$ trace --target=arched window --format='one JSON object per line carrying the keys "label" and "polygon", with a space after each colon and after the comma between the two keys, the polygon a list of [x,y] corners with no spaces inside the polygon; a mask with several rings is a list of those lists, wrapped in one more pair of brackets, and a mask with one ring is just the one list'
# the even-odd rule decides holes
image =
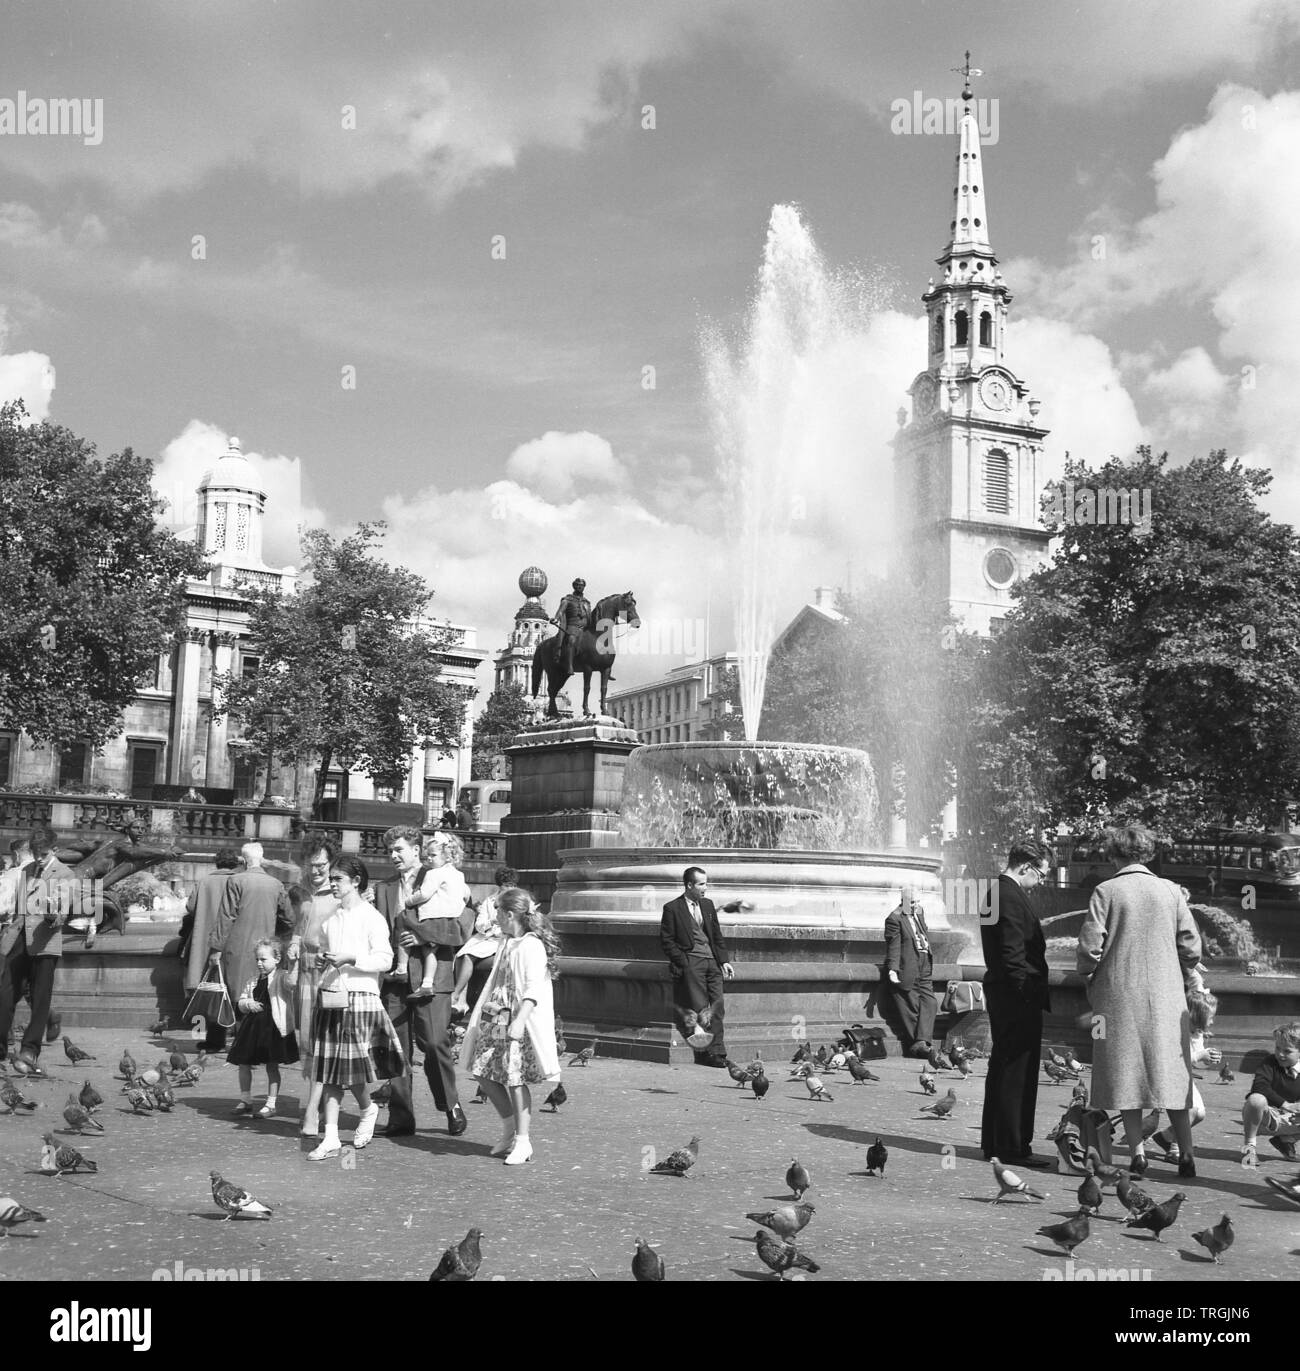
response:
{"label": "arched window", "polygon": [[968,314],[963,310],[958,310],[954,316],[955,334],[955,345],[959,347],[967,345],[968,337]]}
{"label": "arched window", "polygon": [[1005,451],[995,448],[986,453],[984,461],[984,503],[986,511],[1008,515],[1011,511],[1011,482],[1010,459]]}
{"label": "arched window", "polygon": [[979,326],[979,344],[983,347],[991,347],[993,343],[992,332],[992,318],[988,310],[980,313]]}

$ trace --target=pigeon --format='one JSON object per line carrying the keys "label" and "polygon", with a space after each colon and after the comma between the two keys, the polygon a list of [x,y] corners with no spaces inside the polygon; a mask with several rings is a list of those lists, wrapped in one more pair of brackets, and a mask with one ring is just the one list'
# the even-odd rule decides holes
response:
{"label": "pigeon", "polygon": [[1087,1150],[1087,1164],[1102,1186],[1111,1185],[1117,1185],[1119,1179],[1124,1173],[1119,1169],[1102,1163],[1100,1155],[1095,1146],[1090,1146]]}
{"label": "pigeon", "polygon": [[135,1077],[138,1071],[138,1066],[128,1050],[124,1050],[118,1065],[118,1072],[125,1079],[129,1081]]}
{"label": "pigeon", "polygon": [[140,1086],[129,1086],[126,1091],[127,1102],[131,1105],[132,1112],[138,1114],[148,1114],[153,1112],[155,1106],[151,1092]]}
{"label": "pigeon", "polygon": [[439,1263],[429,1277],[429,1281],[467,1282],[473,1280],[478,1273],[482,1261],[480,1246],[482,1231],[472,1227],[458,1245],[448,1247],[443,1253]]}
{"label": "pigeon", "polygon": [[168,1069],[172,1071],[179,1072],[186,1070],[189,1065],[188,1060],[184,1053],[177,1051],[173,1051],[167,1060]]}
{"label": "pigeon", "polygon": [[1225,1059],[1221,1064],[1217,1083],[1224,1084],[1234,1083],[1235,1079],[1235,1074],[1229,1066]]}
{"label": "pigeon", "polygon": [[175,1105],[175,1097],[170,1087],[165,1084],[161,1084],[151,1092],[155,1108],[162,1112],[171,1113]]}
{"label": "pigeon", "polygon": [[171,1080],[174,1086],[192,1086],[196,1084],[203,1074],[203,1069],[195,1062]]}
{"label": "pigeon", "polygon": [[789,1080],[794,1081],[804,1080],[815,1072],[810,1059],[806,1059],[792,1066]]}
{"label": "pigeon", "polygon": [[957,1065],[957,1069],[963,1079],[967,1078],[972,1074],[973,1070],[968,1060],[963,1058]]}
{"label": "pigeon", "polygon": [[785,1176],[785,1182],[790,1189],[796,1201],[802,1200],[804,1194],[812,1185],[810,1172],[799,1162],[797,1158],[793,1158]]}
{"label": "pigeon", "polygon": [[166,1073],[158,1071],[156,1068],[147,1070],[138,1076],[138,1082],[146,1085],[152,1087],[157,1085],[164,1080]]}
{"label": "pigeon", "polygon": [[1020,1194],[1036,1200],[1046,1200],[1047,1194],[1032,1189],[1019,1173],[1003,1165],[997,1157],[992,1157],[990,1161],[999,1187],[999,1195],[993,1200],[994,1204],[1000,1203],[1003,1198],[1010,1194]]}
{"label": "pigeon", "polygon": [[1116,1185],[1117,1196],[1131,1217],[1139,1215],[1153,1207],[1154,1201],[1146,1192],[1131,1182],[1126,1174],[1121,1173]]}
{"label": "pigeon", "polygon": [[75,1065],[85,1060],[96,1060],[92,1055],[75,1045],[68,1036],[64,1036],[62,1040],[66,1057],[70,1064]]}
{"label": "pigeon", "polygon": [[98,1172],[97,1163],[84,1157],[78,1150],[66,1145],[56,1145],[52,1134],[47,1132],[43,1137],[43,1142],[40,1168],[43,1173],[61,1176],[66,1173],[74,1173],[80,1169],[90,1172]]}
{"label": "pigeon", "polygon": [[34,1111],[39,1107],[37,1102],[26,1099],[20,1091],[6,1080],[0,1087],[0,1100],[11,1114],[19,1110]]}
{"label": "pigeon", "polygon": [[1074,1074],[1048,1060],[1043,1060],[1043,1067],[1044,1071],[1053,1084],[1062,1084],[1067,1080],[1072,1078]]}
{"label": "pigeon", "polygon": [[587,1067],[596,1054],[596,1044],[591,1044],[580,1051],[572,1058],[569,1065]]}
{"label": "pigeon", "polygon": [[148,1027],[147,1032],[152,1036],[163,1036],[168,1030],[168,1019],[164,1016]]}
{"label": "pigeon", "polygon": [[1066,1068],[1077,1075],[1084,1069],[1084,1065],[1075,1057],[1073,1053],[1068,1053],[1066,1057],[1065,1064]]}
{"label": "pigeon", "polygon": [[632,1261],[632,1270],[635,1280],[639,1282],[662,1282],[665,1278],[665,1265],[662,1257],[651,1248],[639,1235],[637,1241],[637,1249]]}
{"label": "pigeon", "polygon": [[866,1155],[868,1174],[883,1177],[888,1157],[888,1150],[878,1136],[872,1145],[868,1147]]}
{"label": "pigeon", "polygon": [[804,1078],[804,1082],[808,1089],[811,1097],[815,1100],[833,1102],[833,1097],[826,1090],[824,1083],[819,1076],[812,1074]]}
{"label": "pigeon", "polygon": [[1103,1201],[1103,1193],[1101,1187],[1094,1174],[1091,1161],[1088,1161],[1088,1173],[1078,1188],[1077,1197],[1081,1212],[1086,1212],[1092,1216],[1098,1215]]}
{"label": "pigeon", "polygon": [[928,1063],[932,1070],[952,1070],[954,1065],[947,1055],[935,1048],[931,1048],[927,1058]]}
{"label": "pigeon", "polygon": [[698,1135],[694,1135],[686,1146],[675,1151],[667,1158],[651,1168],[651,1172],[657,1174],[666,1174],[684,1177],[695,1163],[698,1156],[700,1140]]}
{"label": "pigeon", "polygon": [[933,1104],[922,1107],[922,1112],[932,1114],[936,1119],[947,1119],[958,1100],[955,1092],[950,1086],[945,1095]]}
{"label": "pigeon", "polygon": [[1225,1252],[1232,1246],[1235,1236],[1230,1217],[1225,1213],[1218,1224],[1212,1228],[1193,1234],[1193,1239],[1210,1253],[1214,1263],[1218,1264],[1220,1253]]}
{"label": "pigeon", "polygon": [[1060,1068],[1068,1068],[1068,1064],[1066,1058],[1054,1049],[1049,1047],[1048,1051],[1049,1055],[1048,1059],[1055,1065]]}
{"label": "pigeon", "polygon": [[562,1083],[558,1083],[554,1089],[549,1093],[544,1102],[544,1107],[549,1107],[551,1112],[558,1113],[559,1107],[567,1102],[567,1093]]}
{"label": "pigeon", "polygon": [[937,1094],[937,1088],[934,1075],[931,1072],[923,1070],[919,1077],[919,1081],[922,1091],[927,1095],[933,1095]]}
{"label": "pigeon", "polygon": [[1076,1104],[1086,1109],[1088,1102],[1088,1088],[1080,1081],[1073,1087],[1071,1101],[1072,1105]]}
{"label": "pigeon", "polygon": [[763,1074],[761,1073],[751,1079],[750,1083],[756,1099],[762,1100],[770,1087],[771,1081]]}
{"label": "pigeon", "polygon": [[226,1214],[226,1222],[240,1214],[270,1220],[272,1213],[271,1209],[259,1201],[249,1192],[223,1179],[218,1171],[210,1171],[211,1188],[214,1201]]}
{"label": "pigeon", "polygon": [[727,1071],[733,1081],[735,1081],[738,1087],[742,1087],[750,1080],[749,1068],[739,1066],[728,1059],[724,1059]]}
{"label": "pigeon", "polygon": [[861,1061],[855,1053],[846,1053],[847,1067],[850,1075],[855,1083],[879,1082],[880,1078]]}
{"label": "pigeon", "polygon": [[791,1059],[791,1064],[797,1064],[808,1060],[811,1056],[811,1052],[806,1042],[799,1045]]}
{"label": "pigeon", "polygon": [[961,1062],[968,1059],[969,1055],[965,1049],[961,1040],[957,1039],[948,1045],[947,1052],[950,1059],[956,1067],[960,1067]]}
{"label": "pigeon", "polygon": [[69,1126],[79,1134],[86,1126],[90,1126],[100,1132],[104,1132],[104,1125],[92,1116],[78,1101],[76,1097],[70,1094],[63,1115]]}
{"label": "pigeon", "polygon": [[765,1232],[760,1230],[755,1233],[756,1250],[760,1259],[768,1268],[777,1273],[779,1280],[785,1280],[785,1273],[793,1267],[815,1273],[820,1270],[820,1266],[798,1250],[793,1243],[777,1243]]}
{"label": "pigeon", "polygon": [[791,1240],[809,1223],[815,1212],[815,1207],[809,1203],[783,1205],[771,1211],[746,1213],[746,1218],[753,1222],[770,1229],[786,1240]]}
{"label": "pigeon", "polygon": [[831,1055],[825,1069],[828,1071],[833,1071],[845,1068],[848,1058],[848,1054],[843,1051],[837,1051]]}
{"label": "pigeon", "polygon": [[827,1065],[830,1057],[826,1047],[823,1045],[818,1049],[814,1059],[816,1067],[823,1070]]}
{"label": "pigeon", "polygon": [[1090,1228],[1087,1212],[1081,1210],[1074,1218],[1055,1224],[1046,1225],[1036,1230],[1037,1234],[1048,1238],[1065,1251],[1067,1256],[1073,1256],[1074,1249],[1089,1238]]}
{"label": "pigeon", "polygon": [[1177,1191],[1169,1200],[1155,1204],[1148,1210],[1139,1215],[1129,1217],[1124,1226],[1132,1228],[1145,1228],[1152,1232],[1158,1242],[1162,1232],[1173,1225],[1177,1220],[1181,1204],[1186,1200],[1186,1194]]}
{"label": "pigeon", "polygon": [[37,1211],[25,1207],[10,1197],[0,1197],[0,1237],[7,1237],[10,1229],[23,1223],[38,1222],[46,1222],[45,1217]]}

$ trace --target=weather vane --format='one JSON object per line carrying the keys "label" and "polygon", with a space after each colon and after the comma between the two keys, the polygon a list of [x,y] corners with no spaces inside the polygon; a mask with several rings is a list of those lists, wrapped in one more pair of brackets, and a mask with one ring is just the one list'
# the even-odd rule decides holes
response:
{"label": "weather vane", "polygon": [[950,69],[964,77],[964,86],[962,94],[962,99],[968,101],[973,97],[970,83],[972,77],[979,77],[984,74],[982,70],[970,66],[971,50],[966,50],[964,67]]}

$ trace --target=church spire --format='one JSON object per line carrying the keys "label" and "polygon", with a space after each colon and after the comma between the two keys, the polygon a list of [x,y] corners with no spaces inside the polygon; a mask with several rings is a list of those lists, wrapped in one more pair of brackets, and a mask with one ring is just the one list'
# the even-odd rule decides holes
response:
{"label": "church spire", "polygon": [[959,129],[959,144],[956,158],[953,218],[950,227],[950,241],[946,252],[940,260],[941,265],[961,254],[973,252],[992,258],[986,207],[979,132],[970,78],[982,75],[981,71],[970,67],[970,52],[966,51],[965,67],[957,69],[965,78],[962,93],[963,108]]}

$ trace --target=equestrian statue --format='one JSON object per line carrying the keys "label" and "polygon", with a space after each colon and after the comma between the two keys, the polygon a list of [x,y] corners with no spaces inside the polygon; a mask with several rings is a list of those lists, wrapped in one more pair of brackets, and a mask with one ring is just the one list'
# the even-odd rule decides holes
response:
{"label": "equestrian statue", "polygon": [[592,673],[600,674],[600,714],[606,713],[606,698],[615,656],[612,629],[622,618],[633,629],[640,625],[634,594],[630,591],[605,597],[592,607],[584,595],[586,583],[580,577],[573,582],[573,592],[564,596],[552,621],[561,631],[538,643],[533,655],[532,674],[532,695],[537,698],[545,674],[549,699],[547,718],[560,718],[555,698],[575,671],[582,673],[584,685],[582,706],[584,717],[592,717],[588,703]]}

